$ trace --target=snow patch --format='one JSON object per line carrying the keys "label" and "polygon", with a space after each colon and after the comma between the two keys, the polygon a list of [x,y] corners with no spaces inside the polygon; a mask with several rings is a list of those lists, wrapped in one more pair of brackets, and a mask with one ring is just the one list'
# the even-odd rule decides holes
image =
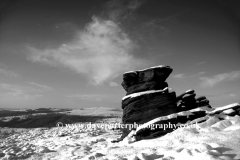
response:
{"label": "snow patch", "polygon": [[124,100],[128,98],[132,98],[137,97],[143,95],[154,93],[158,93],[162,92],[163,93],[167,91],[170,92],[168,91],[172,89],[167,87],[162,90],[153,90],[141,92],[131,94],[123,97],[122,100]]}

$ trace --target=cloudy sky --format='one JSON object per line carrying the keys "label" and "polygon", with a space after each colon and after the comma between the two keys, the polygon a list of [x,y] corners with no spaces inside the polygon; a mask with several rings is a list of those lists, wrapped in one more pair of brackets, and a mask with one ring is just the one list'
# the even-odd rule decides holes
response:
{"label": "cloudy sky", "polygon": [[177,95],[189,89],[194,89],[199,96],[204,95],[209,99],[212,106],[217,107],[231,103],[240,102],[240,15],[239,11],[240,5],[239,0],[143,0],[51,0],[2,0],[0,5],[0,108],[26,108],[49,107],[74,108],[93,107],[108,107],[121,108],[121,98],[126,94],[121,86],[122,74],[127,71],[141,69],[158,65],[168,65],[174,70],[167,80],[169,86],[175,90]]}

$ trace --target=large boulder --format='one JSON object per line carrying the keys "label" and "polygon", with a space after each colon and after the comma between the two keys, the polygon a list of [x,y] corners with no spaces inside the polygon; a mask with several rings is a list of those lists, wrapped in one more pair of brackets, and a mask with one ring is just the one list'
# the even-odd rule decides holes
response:
{"label": "large boulder", "polygon": [[[165,82],[165,81],[168,77],[171,74],[172,70],[169,66],[161,65],[159,66],[157,66],[149,68],[142,70],[133,71],[127,72],[123,74],[123,80],[122,85],[124,89],[128,92],[130,86],[135,85],[134,89],[135,88],[136,90],[137,86],[141,87],[143,86],[138,84],[143,84],[147,82],[156,82],[161,84],[161,83]],[[136,92],[138,92],[137,89]],[[131,88],[130,90],[132,90]]]}

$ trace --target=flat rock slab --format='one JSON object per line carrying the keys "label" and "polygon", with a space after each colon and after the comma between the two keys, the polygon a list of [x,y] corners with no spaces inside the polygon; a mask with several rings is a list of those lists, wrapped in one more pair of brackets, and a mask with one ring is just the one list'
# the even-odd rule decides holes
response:
{"label": "flat rock slab", "polygon": [[129,87],[126,87],[126,92],[127,92],[126,96],[127,95],[134,93],[146,91],[151,90],[160,90],[165,88],[169,86],[168,85],[167,82],[157,83],[159,82],[152,81],[150,82],[146,82],[133,85]]}
{"label": "flat rock slab", "polygon": [[164,65],[159,65],[161,66],[157,66],[141,70],[127,72],[123,74],[123,81],[122,85],[125,90],[127,91],[130,86],[135,85],[141,83],[153,81],[161,83],[165,81],[171,73],[173,69],[168,66]]}
{"label": "flat rock slab", "polygon": [[240,104],[238,103],[235,103],[231,104],[221,107],[216,108],[216,109],[211,112],[209,112],[210,115],[217,114],[218,114],[224,111],[229,109],[238,110],[240,108]]}

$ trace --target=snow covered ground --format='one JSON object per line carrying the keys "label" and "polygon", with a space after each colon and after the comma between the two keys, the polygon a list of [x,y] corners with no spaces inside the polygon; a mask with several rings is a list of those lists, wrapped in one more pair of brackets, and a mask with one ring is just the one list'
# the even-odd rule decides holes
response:
{"label": "snow covered ground", "polygon": [[94,160],[147,160],[234,160],[240,160],[240,119],[239,115],[234,117],[226,117],[226,120],[218,121],[220,120],[216,117],[211,118],[205,122],[200,124],[194,128],[182,128],[178,129],[173,132],[161,137],[154,139],[137,141],[132,144],[127,136],[122,142],[116,143],[111,143],[112,140],[116,139],[120,136],[120,132],[116,130],[110,130],[107,128],[86,128],[82,129],[79,127],[55,127],[50,129],[42,128],[27,130],[23,129],[0,139],[0,160],[11,159],[20,159],[45,160],[49,159],[60,160],[75,160],[79,159]]}

